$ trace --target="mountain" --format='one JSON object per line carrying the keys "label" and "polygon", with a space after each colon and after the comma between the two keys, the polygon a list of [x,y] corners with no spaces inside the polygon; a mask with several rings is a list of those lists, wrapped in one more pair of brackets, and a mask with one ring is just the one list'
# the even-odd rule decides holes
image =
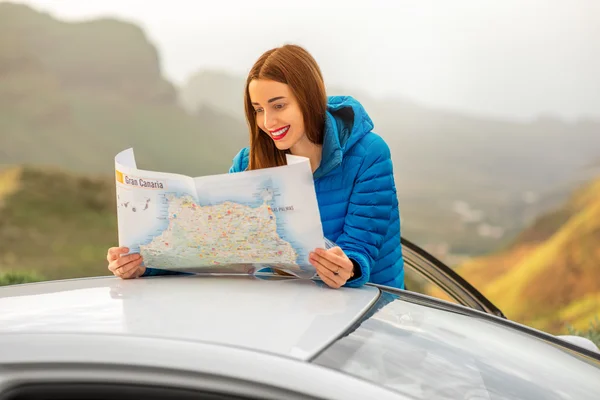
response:
{"label": "mountain", "polygon": [[[108,18],[67,23],[23,5],[1,2],[0,10],[0,164],[57,167],[70,171],[95,174],[112,174],[114,155],[123,148],[134,147],[139,168],[198,175],[220,173],[227,170],[235,153],[249,141],[242,108],[243,78],[218,71],[200,71],[181,88],[177,88],[162,76],[159,53],[141,28],[127,22]],[[429,108],[401,98],[378,99],[356,90],[329,87],[329,94],[351,94],[363,103],[375,122],[375,130],[389,142],[394,159],[404,234],[451,265],[457,263],[462,257],[482,254],[506,245],[537,215],[561,202],[576,184],[600,168],[593,164],[600,148],[600,122],[591,120],[567,123],[547,117],[527,123],[494,120]]]}
{"label": "mountain", "polygon": [[509,318],[534,327],[551,332],[561,332],[569,324],[584,330],[596,315],[600,317],[600,233],[600,177],[576,191],[565,204],[539,217],[506,248],[493,254],[468,261],[456,270],[499,307]]}
{"label": "mountain", "polygon": [[[547,115],[526,123],[500,120],[430,108],[402,98],[375,98],[359,90],[328,87],[329,95],[351,95],[361,101],[374,122],[376,132],[385,138],[392,149],[404,234],[448,263],[453,264],[463,255],[480,255],[505,245],[537,216],[557,205],[581,182],[600,170],[600,165],[593,165],[600,150],[600,121],[584,120],[569,124]],[[240,120],[244,119],[242,97],[245,78],[215,70],[204,70],[192,75],[180,91],[179,102],[190,111],[208,105]]]}
{"label": "mountain", "polygon": [[139,167],[195,175],[225,172],[238,149],[246,143],[247,130],[243,122],[208,107],[197,113],[188,113],[179,105],[177,89],[162,76],[158,52],[142,30],[136,25],[113,19],[100,19],[74,23],[66,23],[24,5],[2,2],[0,6],[0,133],[0,164],[9,165],[26,164],[56,166],[75,171],[95,173],[112,173],[114,156],[119,150],[134,147]]}
{"label": "mountain", "polygon": [[244,120],[244,104],[243,100],[245,84],[245,79],[239,76],[231,75],[219,70],[201,70],[191,76],[180,89],[179,94],[179,101],[182,106],[190,112],[194,112],[199,108],[203,106],[209,105],[236,119]]}

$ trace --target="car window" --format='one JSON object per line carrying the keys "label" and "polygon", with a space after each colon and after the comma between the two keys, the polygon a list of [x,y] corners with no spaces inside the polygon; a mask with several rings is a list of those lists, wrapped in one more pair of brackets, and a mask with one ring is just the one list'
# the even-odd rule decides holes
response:
{"label": "car window", "polygon": [[402,237],[402,247],[404,261],[405,279],[405,285],[407,290],[471,308],[498,316],[504,317],[503,313],[481,293],[467,281],[449,267],[416,245]]}
{"label": "car window", "polygon": [[413,263],[405,262],[404,272],[405,270],[405,285],[407,290],[426,295],[457,304],[461,303],[444,287],[437,283],[426,275],[415,268]]}
{"label": "car window", "polygon": [[600,373],[600,362],[592,364],[535,337],[471,313],[464,309],[430,300],[383,291],[379,300],[365,316],[338,340],[311,361],[317,364],[377,383],[411,398],[422,399],[500,399],[504,400],[529,399],[596,399],[599,387],[597,378]]}

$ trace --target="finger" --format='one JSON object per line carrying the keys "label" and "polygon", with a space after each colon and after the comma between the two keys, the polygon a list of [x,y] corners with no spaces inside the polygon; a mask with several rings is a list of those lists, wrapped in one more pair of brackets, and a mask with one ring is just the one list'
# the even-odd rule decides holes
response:
{"label": "finger", "polygon": [[142,259],[142,257],[138,254],[132,254],[111,262],[108,267],[109,270],[114,273],[119,269],[128,265],[132,265],[132,263],[137,264],[141,263]]}
{"label": "finger", "polygon": [[125,270],[121,267],[117,267],[113,272],[115,276],[125,279],[127,274]]}
{"label": "finger", "polygon": [[135,268],[139,267],[141,263],[141,260],[135,260],[130,263],[120,266],[113,267],[112,269],[109,268],[113,274],[118,275],[116,276],[121,276],[132,270],[135,270]]}
{"label": "finger", "polygon": [[139,260],[135,260],[131,262],[120,267],[119,268],[121,274],[123,275],[127,275],[133,272],[140,267],[140,265],[143,260],[140,258]]}
{"label": "finger", "polygon": [[133,268],[130,269],[122,274],[121,276],[123,279],[127,279],[136,278],[140,275],[142,274],[143,268],[143,267],[138,265]]}
{"label": "finger", "polygon": [[141,277],[145,272],[146,271],[146,267],[142,265],[143,266],[139,266],[135,273],[135,278]]}
{"label": "finger", "polygon": [[114,260],[115,258],[113,254],[115,248],[109,248],[108,252],[106,257],[108,262],[110,262]]}
{"label": "finger", "polygon": [[345,255],[344,251],[338,246],[336,246],[329,249],[328,248],[328,252],[341,256]]}
{"label": "finger", "polygon": [[328,280],[333,282],[337,287],[341,286],[345,283],[347,279],[340,275],[336,275],[329,269],[321,264],[317,261],[313,261],[313,265],[317,270],[317,272],[322,279],[326,278]]}
{"label": "finger", "polygon": [[125,247],[110,247],[107,254],[107,258],[108,262],[116,260],[119,256],[120,254],[127,253],[129,252],[129,248]]}
{"label": "finger", "polygon": [[110,247],[107,253],[107,259],[109,262],[115,260],[120,252],[121,251],[119,250],[124,248],[116,247]]}
{"label": "finger", "polygon": [[321,272],[322,271],[318,268],[317,267],[317,272],[322,281],[326,283],[329,287],[336,288],[340,288],[343,284],[336,281],[326,275],[325,271]]}
{"label": "finger", "polygon": [[[346,265],[341,264],[337,264],[317,254],[316,254],[311,258],[331,271],[335,275],[336,271],[338,275],[343,275],[347,280],[350,276],[351,272],[351,268]],[[340,262],[347,264],[344,259]]]}
{"label": "finger", "polygon": [[138,253],[133,253],[118,258],[118,259],[114,261],[119,267],[123,266],[133,261],[139,260],[143,257]]}
{"label": "finger", "polygon": [[330,250],[316,249],[315,254],[327,260],[336,266],[334,270],[335,271],[338,265],[345,269],[349,269],[348,264],[352,264],[343,252],[342,255],[340,255],[334,253]]}
{"label": "finger", "polygon": [[335,263],[330,260],[322,254],[319,254],[316,252],[310,254],[310,260],[317,262],[327,268],[333,272],[337,271],[342,268],[341,267]]}
{"label": "finger", "polygon": [[338,267],[336,266],[330,261],[321,255],[315,252],[310,254],[310,260],[318,263],[331,270],[332,272],[337,270]]}
{"label": "finger", "polygon": [[327,266],[323,264],[323,259],[314,261],[319,265],[325,270],[324,273],[326,273],[329,278],[339,281],[343,284],[349,279],[351,275],[351,271],[344,269],[340,266]]}

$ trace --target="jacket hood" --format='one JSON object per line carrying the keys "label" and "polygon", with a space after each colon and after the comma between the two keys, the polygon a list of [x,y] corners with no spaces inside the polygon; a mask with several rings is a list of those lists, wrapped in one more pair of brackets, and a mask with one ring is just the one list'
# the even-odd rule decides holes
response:
{"label": "jacket hood", "polygon": [[329,96],[324,131],[323,154],[320,167],[315,171],[315,178],[326,174],[341,163],[345,153],[367,134],[372,131],[374,124],[364,108],[357,100],[350,96]]}

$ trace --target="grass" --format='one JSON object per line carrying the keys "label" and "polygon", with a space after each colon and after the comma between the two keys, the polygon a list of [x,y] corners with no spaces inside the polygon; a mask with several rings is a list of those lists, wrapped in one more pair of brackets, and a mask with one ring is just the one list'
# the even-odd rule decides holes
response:
{"label": "grass", "polygon": [[600,255],[593,245],[600,242],[600,202],[576,214],[561,230],[519,262],[506,274],[488,287],[490,298],[501,299],[506,308],[519,318],[530,318],[536,315],[543,315],[590,293],[600,292]]}
{"label": "grass", "polygon": [[456,270],[477,287],[511,319],[553,333],[563,332],[567,323],[580,329],[600,310],[600,249],[597,245],[600,241],[600,180],[596,180],[575,193],[563,207],[541,217],[522,235],[520,240],[501,252],[469,261]]}
{"label": "grass", "polygon": [[44,277],[36,272],[14,271],[10,271],[6,272],[0,272],[0,286],[12,285],[19,284],[36,282],[45,281]]}
{"label": "grass", "polygon": [[0,210],[0,271],[13,271],[19,273],[27,271],[34,271],[47,279],[59,279],[75,277],[106,275],[106,250],[117,243],[117,228],[114,184],[111,178],[92,178],[73,175],[59,171],[41,170],[33,168],[22,168],[19,174],[15,174],[13,170],[0,175],[0,182],[9,182],[8,173],[14,179],[18,179],[18,190],[2,199],[3,206]]}
{"label": "grass", "polygon": [[586,329],[580,330],[568,325],[567,329],[569,334],[584,337],[592,341],[596,346],[600,347],[600,319],[597,315],[594,320],[589,322],[589,327]]}

